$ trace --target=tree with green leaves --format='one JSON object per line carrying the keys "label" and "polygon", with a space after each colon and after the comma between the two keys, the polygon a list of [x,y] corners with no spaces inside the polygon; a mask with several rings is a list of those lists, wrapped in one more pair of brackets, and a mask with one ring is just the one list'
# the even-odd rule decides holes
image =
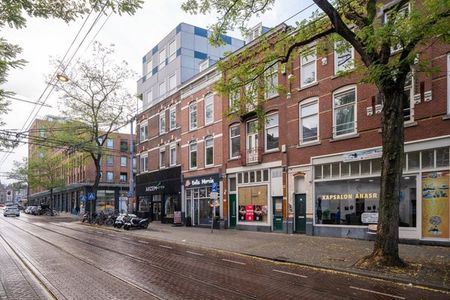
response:
{"label": "tree with green leaves", "polygon": [[[125,86],[126,82],[135,76],[134,72],[129,69],[127,62],[116,63],[112,58],[114,52],[113,48],[104,46],[96,42],[88,59],[80,61],[73,69],[66,73],[68,82],[57,82],[56,89],[61,99],[61,109],[66,119],[64,123],[66,130],[59,131],[55,136],[62,143],[74,151],[81,152],[89,155],[95,166],[96,174],[92,189],[95,195],[99,186],[101,175],[101,161],[103,154],[113,154],[114,150],[106,148],[106,142],[112,133],[125,125],[135,99]],[[61,63],[56,60],[56,64]],[[95,209],[95,200],[93,204]]]}
{"label": "tree with green leaves", "polygon": [[[92,12],[100,13],[104,13],[109,10],[120,15],[125,14],[132,15],[140,8],[143,2],[142,0],[80,0],[76,1],[58,0],[6,0],[0,2],[0,28],[7,26],[18,29],[26,28],[27,18],[45,18],[43,19],[55,18],[60,19],[68,23],[87,15]],[[20,46],[9,43],[6,39],[0,37],[0,86],[7,82],[8,72],[12,69],[21,68],[27,62],[19,57],[22,50]],[[7,108],[9,102],[5,98],[14,94],[12,91],[7,91],[0,87],[0,116],[8,111]],[[0,146],[9,147],[14,146],[10,143],[6,143],[9,137],[0,131]],[[4,124],[0,121],[0,127]]]}
{"label": "tree with green leaves", "polygon": [[[239,87],[262,79],[266,70],[276,63],[290,63],[298,51],[305,52],[313,41],[321,51],[329,51],[331,43],[340,39],[352,46],[359,55],[355,70],[343,73],[358,74],[364,81],[375,85],[383,102],[381,123],[382,135],[382,163],[379,212],[377,235],[372,254],[360,261],[360,265],[375,266],[405,266],[404,262],[400,259],[398,247],[399,235],[398,223],[399,217],[400,182],[402,174],[402,162],[404,150],[404,125],[403,108],[407,100],[404,92],[405,84],[411,75],[411,71],[429,72],[433,71],[426,59],[417,59],[430,43],[442,42],[448,44],[450,35],[449,16],[450,0],[432,0],[414,1],[338,0],[333,1],[313,0],[319,9],[309,19],[298,22],[296,28],[278,31],[275,38],[263,38],[257,47],[250,47],[241,54],[228,56],[219,66],[226,75],[217,87],[223,95],[229,95]],[[186,0],[181,8],[189,12],[206,14],[213,10],[219,13],[218,22],[210,27],[213,31],[212,42],[221,42],[221,34],[236,27],[245,28],[250,18],[264,13],[272,7],[276,0]],[[244,92],[244,102],[253,102],[253,105],[240,105],[236,113],[242,114],[242,108],[251,107],[256,109],[265,103],[261,96],[246,97]]]}

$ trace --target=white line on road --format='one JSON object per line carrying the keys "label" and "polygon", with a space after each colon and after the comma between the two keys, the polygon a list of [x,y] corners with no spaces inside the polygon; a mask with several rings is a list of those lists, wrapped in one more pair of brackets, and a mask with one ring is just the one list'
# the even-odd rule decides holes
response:
{"label": "white line on road", "polygon": [[148,244],[149,244],[149,242],[141,240],[138,240],[139,243]]}
{"label": "white line on road", "polygon": [[169,249],[174,249],[172,247],[164,245],[160,245],[158,246],[164,248]]}
{"label": "white line on road", "polygon": [[190,251],[186,251],[187,253],[199,256],[204,256],[204,254],[199,253]]}
{"label": "white line on road", "polygon": [[303,278],[307,278],[308,276],[303,275],[290,272],[279,270],[273,269],[272,271],[285,274],[299,277]]}
{"label": "white line on road", "polygon": [[246,265],[246,263],[236,261],[225,259],[221,259],[224,261],[233,263],[242,265]]}
{"label": "white line on road", "polygon": [[371,293],[377,294],[394,298],[399,299],[407,299],[404,297],[398,296],[390,294],[379,292],[362,288],[354,287],[355,286],[350,286],[351,289],[354,289]]}

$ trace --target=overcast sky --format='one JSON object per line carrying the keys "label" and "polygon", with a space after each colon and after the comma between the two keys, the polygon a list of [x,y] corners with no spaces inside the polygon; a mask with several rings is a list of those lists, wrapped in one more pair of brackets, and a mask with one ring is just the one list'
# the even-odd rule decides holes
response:
{"label": "overcast sky", "polygon": [[[107,16],[103,16],[89,34],[72,62],[72,64],[89,52],[85,49],[98,32],[96,39],[105,45],[114,44],[116,50],[115,55],[118,60],[124,60],[128,62],[130,67],[141,77],[141,65],[143,55],[151,49],[166,35],[181,22],[187,23],[205,28],[216,21],[216,16],[194,16],[184,13],[180,7],[183,0],[146,0],[142,9],[132,16],[124,16],[112,15],[107,21],[102,29],[98,31]],[[68,48],[82,24],[84,20],[80,20],[67,24],[61,21],[30,18],[27,23],[27,27],[19,30],[4,28],[0,34],[10,42],[20,45],[23,49],[21,57],[29,61],[24,68],[12,71],[8,77],[8,82],[4,88],[15,92],[17,97],[33,101],[37,101],[46,87],[45,77],[54,72],[54,68],[49,63],[51,57],[62,57]],[[255,25],[260,22],[265,26],[272,27],[278,24],[310,4],[313,0],[278,0],[274,8],[259,19],[252,20],[249,25]],[[21,129],[35,105],[11,100],[10,111],[7,116],[2,116],[6,123],[4,128],[11,129]],[[15,149],[0,166],[0,172],[7,172],[11,170],[14,160],[20,160],[27,155],[27,144]],[[38,115],[40,117],[50,114],[58,115],[56,93],[52,93],[46,103],[54,108],[42,107]],[[127,84],[131,93],[136,93],[136,79]],[[295,21],[307,16],[308,12],[291,19],[288,24],[292,25]],[[75,49],[87,31],[83,31],[81,36],[75,43]],[[233,32],[228,34],[240,38],[240,32]],[[0,164],[4,159],[5,153],[0,153]],[[6,182],[5,178],[0,178],[0,182]],[[93,19],[87,21],[89,27]]]}

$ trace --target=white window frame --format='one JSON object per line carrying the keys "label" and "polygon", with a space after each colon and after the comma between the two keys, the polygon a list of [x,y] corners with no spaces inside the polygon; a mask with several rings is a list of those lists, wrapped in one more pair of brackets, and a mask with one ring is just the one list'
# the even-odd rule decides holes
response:
{"label": "white window frame", "polygon": [[[198,146],[197,142],[190,142],[188,146],[189,156],[189,168],[190,170],[195,169],[197,169],[198,165]],[[195,152],[196,152],[196,165],[194,166],[192,166],[192,153]],[[195,145],[195,150],[193,150],[193,148]]]}
{"label": "white window frame", "polygon": [[[164,80],[163,82],[159,84],[159,96],[163,96],[165,95],[167,91],[166,87],[166,83]],[[163,89],[160,88],[163,87]]]}
{"label": "white window frame", "polygon": [[[417,76],[414,69],[412,67],[411,69],[410,75],[411,77],[411,85],[406,86],[406,81],[405,84],[405,90],[406,92],[409,88],[410,105],[409,110],[409,120],[404,120],[405,123],[409,123],[414,122],[414,97],[416,88],[415,83],[415,76]],[[404,108],[403,111],[405,110]]]}
{"label": "white window frame", "polygon": [[[126,156],[121,156],[120,159],[120,166],[123,167],[127,167],[128,161],[127,163],[128,159]],[[125,163],[122,162],[126,161],[125,162]],[[126,160],[123,160],[124,159]]]}
{"label": "white window frame", "polygon": [[[119,176],[119,181],[122,183],[124,183],[128,181],[128,178],[127,173],[120,173]],[[122,176],[125,176],[125,180],[122,180]]]}
{"label": "white window frame", "polygon": [[279,95],[278,90],[278,63],[276,63],[265,71],[265,99],[270,99],[275,97]]}
{"label": "white window frame", "polygon": [[[188,112],[189,114],[189,130],[192,130],[197,129],[198,125],[198,120],[197,107],[197,103],[194,101],[189,104]],[[195,115],[195,124],[192,124],[193,120],[193,115]]]}
{"label": "white window frame", "polygon": [[177,126],[176,125],[176,106],[171,106],[169,110],[169,126],[170,130],[174,130]]}
{"label": "white window frame", "polygon": [[152,105],[153,99],[153,89],[151,89],[146,93],[147,101],[147,105],[150,106]]}
{"label": "white window frame", "polygon": [[[169,157],[170,163],[169,161],[170,166],[175,166],[177,162],[176,159],[177,161],[177,145],[175,144],[171,144],[169,148]],[[172,155],[172,151],[173,149],[175,154],[173,159]]]}
{"label": "white window frame", "polygon": [[[229,96],[229,102],[228,102],[230,110],[231,111],[235,111],[239,109],[235,106],[234,107],[234,103],[238,103],[239,104],[240,97],[240,93],[241,91],[239,87],[235,90],[230,90],[229,93],[228,98]],[[234,80],[233,83],[236,83],[236,80]]]}
{"label": "white window frame", "polygon": [[[174,74],[170,76],[168,81],[169,87],[169,91],[170,91],[176,88],[177,84],[176,83],[176,73],[174,73]],[[172,84],[172,80],[174,81]]]}
{"label": "white window frame", "polygon": [[159,134],[161,135],[166,133],[166,115],[165,111],[164,111],[159,114]]}
{"label": "white window frame", "polygon": [[[239,143],[239,151],[241,147],[240,142],[240,124],[234,124],[229,127],[229,153],[230,159],[235,159],[240,157],[240,155],[234,156],[233,157],[232,146],[233,139],[237,139]],[[237,127],[238,129],[238,135],[232,136],[231,133],[233,128],[234,128]]]}
{"label": "white window frame", "polygon": [[148,62],[147,60],[146,66],[147,70],[146,75],[149,75],[150,73],[150,77],[152,75],[153,65],[153,61],[151,58]]}
{"label": "white window frame", "polygon": [[[213,123],[214,121],[214,95],[213,93],[209,93],[204,96],[204,115],[205,125],[208,125]],[[211,108],[211,114],[212,118],[208,119],[207,116],[207,112],[208,108]]]}
{"label": "white window frame", "polygon": [[148,172],[148,152],[144,153],[143,152],[140,156],[140,173]]}
{"label": "white window frame", "polygon": [[140,143],[141,143],[148,140],[148,122],[144,122],[139,125],[140,129]]}
{"label": "white window frame", "polygon": [[[300,59],[300,87],[302,88],[310,86],[316,83],[317,81],[317,51],[316,46],[311,46],[313,47],[310,47],[302,53],[301,52]],[[314,76],[314,80],[310,82],[305,83],[304,81],[305,77],[306,77],[304,72],[305,68],[305,66],[310,66],[308,65],[312,65],[314,66],[314,70],[313,72]],[[305,63],[303,61],[304,57],[308,57],[314,55],[314,59]]]}
{"label": "white window frame", "polygon": [[450,116],[450,53],[448,53],[447,56],[447,115]]}
{"label": "white window frame", "polygon": [[[205,167],[209,167],[214,166],[214,138],[211,136],[207,136],[204,140],[204,144],[205,158],[204,156]],[[207,152],[208,148],[212,148],[212,162],[211,164],[207,164]],[[207,143],[209,142],[212,141],[212,145],[208,146]]]}
{"label": "white window frame", "polygon": [[[338,89],[334,91],[332,95],[333,115],[333,138],[349,136],[349,135],[353,135],[357,133],[357,99],[358,101],[357,86],[355,85],[351,85],[349,86],[345,86]],[[335,113],[337,108],[335,104],[335,96],[346,92],[352,90],[354,90],[355,98],[353,103],[354,107],[354,130],[351,132],[337,135],[336,132],[336,115]]]}
{"label": "white window frame", "polygon": [[[108,138],[106,141],[106,147],[109,149],[114,149],[114,139],[112,138]],[[111,141],[111,145],[110,143]]]}
{"label": "white window frame", "polygon": [[166,149],[167,148],[163,147],[159,149],[159,168],[162,169],[166,168]]}
{"label": "white window frame", "polygon": [[[264,136],[264,141],[265,147],[264,145],[265,152],[267,152],[278,151],[279,149],[280,144],[279,141],[280,136],[279,131],[279,117],[278,112],[274,112],[276,113],[271,113],[267,115],[267,121],[270,117],[275,116],[276,116],[277,123],[275,124],[277,125],[270,125],[269,127],[267,122],[265,123]],[[269,129],[277,128],[278,134],[278,146],[275,148],[268,149],[267,138]]]}
{"label": "white window frame", "polygon": [[170,42],[168,47],[169,51],[169,56],[168,61],[169,63],[175,59],[176,57],[176,49],[177,51],[176,44],[176,40],[172,40],[174,41]]}
{"label": "white window frame", "polygon": [[[114,172],[110,171],[107,171],[106,174],[106,181],[109,182],[114,182]],[[111,174],[112,174],[111,180],[108,175]]]}
{"label": "white window frame", "polygon": [[[299,103],[299,144],[302,145],[312,143],[319,141],[320,132],[319,107],[319,98],[315,97],[313,98],[307,99]],[[317,119],[317,134],[316,139],[304,142],[303,139],[303,132],[302,128],[303,120],[311,117],[316,115]],[[315,104],[317,104],[317,112],[306,116],[302,116],[302,107],[310,106]]]}
{"label": "white window frame", "polygon": [[165,66],[166,54],[166,49],[164,49],[159,52],[159,64],[158,69],[160,70]]}
{"label": "white window frame", "polygon": [[[346,41],[344,40],[339,40],[334,43],[334,74],[336,75],[340,73],[338,72],[343,72],[351,70],[354,68],[354,47]],[[344,43],[348,45],[350,49],[350,55],[351,55],[350,59],[345,62],[344,66],[338,66],[338,55],[341,55],[347,52],[347,51],[340,53],[339,53],[335,50],[342,46],[338,45],[340,43]]]}
{"label": "white window frame", "polygon": [[[403,10],[406,10],[409,15],[411,11],[411,3],[409,2],[399,9],[398,13],[401,14]],[[397,44],[399,45],[391,46],[390,49],[391,54],[397,53],[403,49],[401,45]],[[388,21],[391,10],[388,9],[384,14],[384,23],[385,25]]]}

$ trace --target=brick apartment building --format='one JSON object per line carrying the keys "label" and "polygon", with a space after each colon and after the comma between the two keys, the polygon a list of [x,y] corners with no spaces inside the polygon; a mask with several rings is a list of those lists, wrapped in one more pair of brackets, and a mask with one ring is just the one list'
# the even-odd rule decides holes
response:
{"label": "brick apartment building", "polygon": [[[111,133],[105,143],[105,148],[107,148],[107,153],[102,157],[101,164],[101,179],[97,193],[96,208],[97,212],[101,211],[110,212],[121,209],[125,210],[127,207],[127,193],[129,189],[130,169],[130,135],[121,133]],[[56,210],[68,212],[84,211],[89,202],[86,202],[86,196],[92,189],[96,173],[95,166],[90,156],[86,154],[72,151],[68,151],[63,147],[53,147],[52,152],[57,155],[62,155],[66,161],[71,160],[74,164],[65,166],[61,174],[65,181],[65,186],[54,190],[53,199],[53,206]],[[44,119],[36,119],[33,123],[30,130],[30,139],[28,153],[29,160],[39,154],[38,149],[40,144],[53,144],[46,139],[47,132],[51,132],[64,124],[64,120],[53,117],[47,117]],[[28,205],[50,204],[50,192],[41,188],[29,189]]]}
{"label": "brick apartment building", "polygon": [[[255,114],[249,113],[231,118],[225,115],[230,109],[230,98],[214,94],[214,85],[220,77],[215,67],[210,67],[184,83],[173,97],[164,101],[159,109],[170,111],[170,103],[178,103],[175,109],[179,124],[174,140],[178,140],[176,150],[180,175],[178,192],[180,196],[181,212],[185,214],[185,223],[192,225],[209,225],[212,214],[210,194],[212,182],[219,184],[220,201],[216,210],[218,218],[223,218],[227,227],[246,230],[303,233],[313,235],[369,238],[368,224],[377,223],[381,164],[381,119],[382,99],[373,85],[361,83],[361,77],[355,73],[342,76],[339,71],[352,70],[358,57],[351,47],[340,53],[334,52],[320,56],[311,43],[307,56],[299,53],[290,66],[276,65],[266,73],[266,81],[283,86],[288,92],[280,95],[274,88],[265,90],[266,101],[263,107],[267,123],[258,127]],[[400,238],[419,239],[450,240],[450,212],[449,183],[450,175],[450,46],[435,43],[422,51],[417,59],[426,61],[440,70],[429,77],[412,66],[404,94],[411,100],[404,105],[405,137],[404,175],[401,182],[400,205]],[[148,161],[157,160],[161,144],[149,146],[155,152]],[[152,137],[167,146],[171,141],[164,135]],[[154,175],[153,182],[166,181],[166,176]],[[244,47],[250,47],[258,43],[257,39]],[[150,128],[160,126],[154,120]],[[157,119],[160,111],[151,113]],[[283,26],[266,34],[272,34]],[[149,190],[160,188],[148,186]]]}

